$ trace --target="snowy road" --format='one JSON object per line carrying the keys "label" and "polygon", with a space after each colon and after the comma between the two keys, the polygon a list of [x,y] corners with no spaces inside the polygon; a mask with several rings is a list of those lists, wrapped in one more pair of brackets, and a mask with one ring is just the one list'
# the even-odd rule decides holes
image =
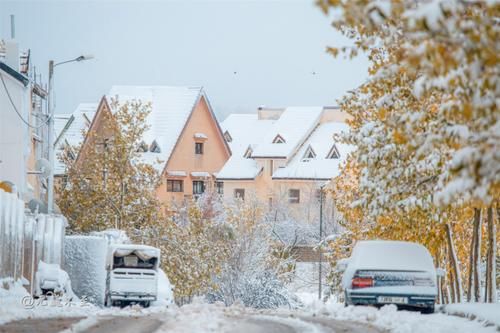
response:
{"label": "snowy road", "polygon": [[31,333],[35,332],[54,333],[173,333],[268,333],[325,333],[329,332],[344,333],[457,333],[463,332],[488,333],[497,332],[496,327],[488,326],[481,322],[439,313],[424,315],[416,312],[398,311],[393,305],[379,309],[364,307],[346,307],[337,303],[314,306],[300,310],[253,310],[239,306],[225,307],[219,304],[194,303],[180,307],[143,309],[139,308],[114,308],[98,310],[79,317],[64,317],[60,311],[58,317],[24,317],[0,326],[0,333]]}
{"label": "snowy road", "polygon": [[[62,332],[67,333],[71,332],[86,333],[127,333],[184,332],[184,328],[173,318],[166,318],[162,316],[127,317],[104,317],[97,319],[70,318],[30,319],[16,322],[0,327],[0,333],[31,333],[35,332],[54,333]],[[341,321],[325,318],[320,318],[303,316],[299,317],[292,317],[265,315],[252,315],[243,317],[228,317],[216,332],[266,333],[270,332],[277,333],[325,333],[330,332],[375,333],[384,332],[366,324],[362,324],[349,321]],[[190,331],[196,333],[200,331]]]}

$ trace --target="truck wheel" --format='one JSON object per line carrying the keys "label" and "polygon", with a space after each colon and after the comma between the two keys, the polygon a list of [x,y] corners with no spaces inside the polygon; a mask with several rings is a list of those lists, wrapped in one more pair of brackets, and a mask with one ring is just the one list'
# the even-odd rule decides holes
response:
{"label": "truck wheel", "polygon": [[148,308],[150,305],[150,301],[144,301],[143,303],[143,307],[146,308]]}
{"label": "truck wheel", "polygon": [[419,311],[423,314],[433,314],[435,312],[435,308],[433,304],[432,306],[427,307],[420,310],[422,311]]}
{"label": "truck wheel", "polygon": [[112,302],[110,295],[107,295],[105,301],[105,307],[111,307],[113,305]]}

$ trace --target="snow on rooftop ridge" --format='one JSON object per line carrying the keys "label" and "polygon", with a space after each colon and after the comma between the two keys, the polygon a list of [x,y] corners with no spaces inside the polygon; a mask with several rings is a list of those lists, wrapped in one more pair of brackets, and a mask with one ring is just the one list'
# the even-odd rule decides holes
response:
{"label": "snow on rooftop ridge", "polygon": [[[354,150],[353,146],[335,142],[333,135],[349,131],[349,126],[342,122],[327,122],[319,125],[306,140],[301,146],[285,167],[279,168],[274,172],[273,179],[332,179],[340,174],[341,166],[345,161],[348,155]],[[329,158],[333,146],[335,146],[340,155],[339,158]],[[311,150],[315,153],[315,157],[306,156]]]}
{"label": "snow on rooftop ridge", "polygon": [[[98,103],[80,103],[72,114],[55,114],[54,121],[55,130],[57,135],[54,143],[56,151],[56,154],[60,154],[65,148],[68,145],[72,147],[78,146],[83,142],[84,138],[83,132],[89,127],[97,111]],[[67,167],[56,157],[54,171],[56,175],[64,174]]]}
{"label": "snow on rooftop ridge", "polygon": [[[253,157],[277,157],[288,158],[293,154],[298,147],[318,124],[323,111],[323,107],[287,107],[283,112],[279,118],[275,120],[272,127],[265,135],[263,142],[254,148]],[[277,134],[287,141],[279,144],[274,143]]]}
{"label": "snow on rooftop ridge", "polygon": [[146,122],[149,128],[144,134],[143,140],[149,145],[154,141],[158,144],[160,153],[157,153],[157,158],[163,162],[163,165],[157,169],[161,172],[168,161],[178,139],[186,123],[200,96],[204,96],[203,89],[199,87],[165,86],[113,86],[107,96],[108,102],[117,97],[119,103],[123,103],[127,101],[138,100],[151,104],[152,109],[146,120]]}

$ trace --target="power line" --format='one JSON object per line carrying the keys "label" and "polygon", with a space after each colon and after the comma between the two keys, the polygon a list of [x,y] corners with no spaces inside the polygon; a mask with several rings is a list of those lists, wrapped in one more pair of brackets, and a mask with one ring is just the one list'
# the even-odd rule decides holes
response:
{"label": "power line", "polygon": [[32,125],[27,121],[26,121],[18,110],[10,94],[2,74],[0,72],[0,78],[9,100],[14,110],[22,122],[28,126],[29,127],[34,129],[38,129],[44,126],[49,122],[50,118],[48,116],[47,120],[38,126],[34,126]]}

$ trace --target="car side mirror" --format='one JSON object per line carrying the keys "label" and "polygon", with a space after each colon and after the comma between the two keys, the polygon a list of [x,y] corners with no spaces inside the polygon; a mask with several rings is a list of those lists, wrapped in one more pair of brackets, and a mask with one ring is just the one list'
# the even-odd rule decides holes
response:
{"label": "car side mirror", "polygon": [[344,272],[347,268],[349,261],[349,259],[345,258],[339,260],[336,265],[336,270],[339,272]]}
{"label": "car side mirror", "polygon": [[436,271],[436,275],[439,277],[444,277],[446,274],[446,270],[441,268],[437,268]]}

